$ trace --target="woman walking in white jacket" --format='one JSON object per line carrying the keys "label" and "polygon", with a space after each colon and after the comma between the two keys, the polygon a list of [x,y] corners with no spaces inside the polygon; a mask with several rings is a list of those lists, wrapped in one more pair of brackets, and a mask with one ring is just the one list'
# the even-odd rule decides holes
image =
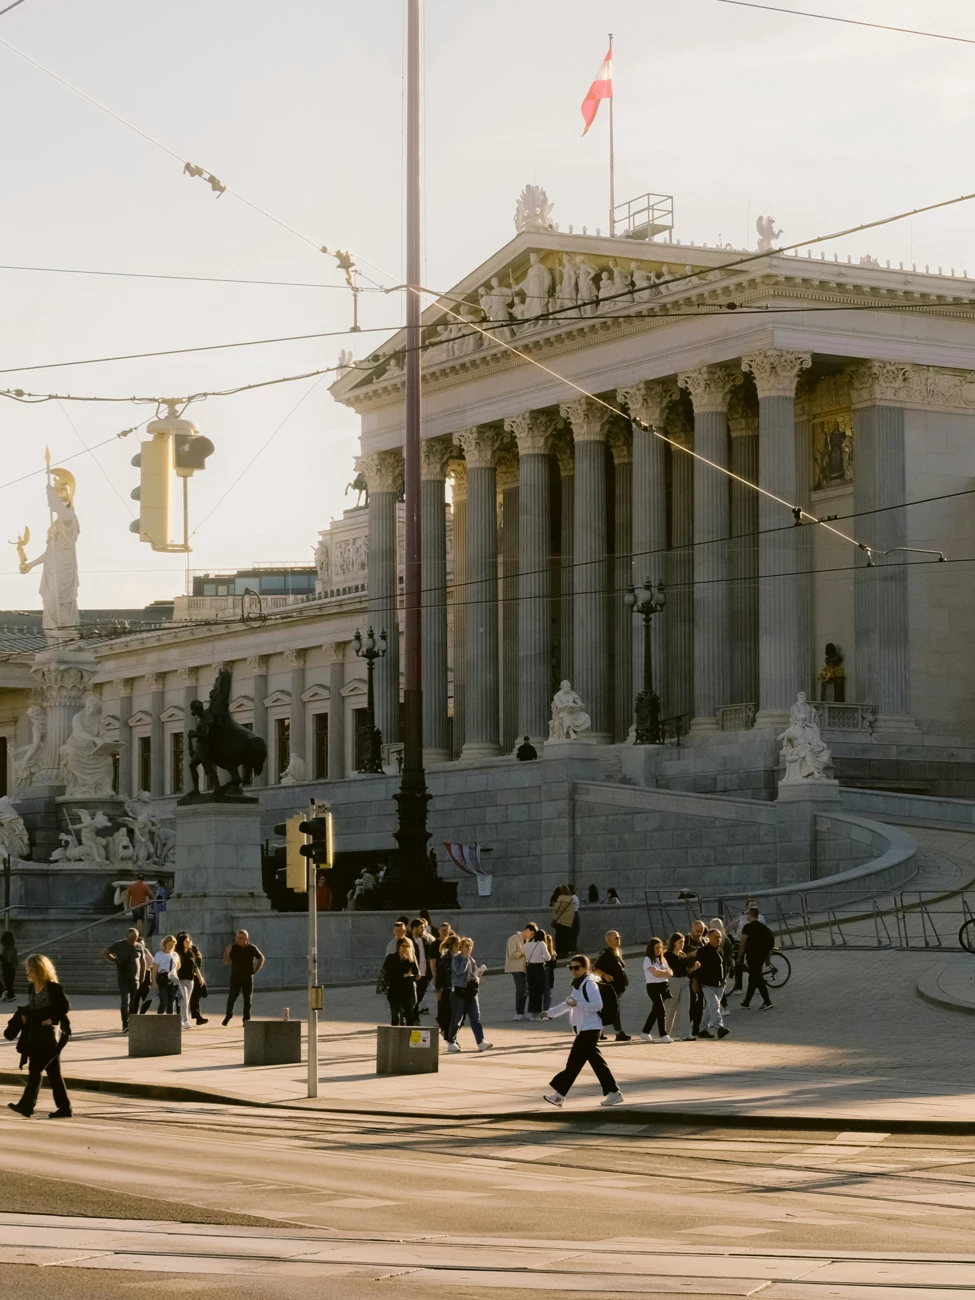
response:
{"label": "woman walking in white jacket", "polygon": [[572,978],[571,988],[566,1000],[542,1014],[542,1020],[568,1013],[574,1037],[565,1068],[551,1080],[552,1093],[544,1095],[544,1100],[557,1107],[561,1107],[568,1092],[586,1063],[590,1064],[604,1093],[602,1106],[613,1106],[622,1102],[623,1098],[611,1069],[600,1052],[599,1041],[603,1026],[601,1018],[602,1000],[598,984],[591,973],[589,958],[578,953],[569,960],[569,968]]}

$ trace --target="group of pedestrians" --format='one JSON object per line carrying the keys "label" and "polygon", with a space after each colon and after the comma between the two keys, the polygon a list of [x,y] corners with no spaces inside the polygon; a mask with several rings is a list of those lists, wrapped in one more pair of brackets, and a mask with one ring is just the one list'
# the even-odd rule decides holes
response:
{"label": "group of pedestrians", "polygon": [[[124,938],[104,949],[102,957],[115,965],[118,990],[122,1033],[127,1034],[131,1016],[148,1014],[155,994],[157,1014],[179,1014],[184,1029],[207,1024],[209,1019],[202,1014],[201,1002],[208,997],[203,954],[186,930],[165,936],[154,955],[134,925]],[[224,1026],[230,1023],[238,997],[243,997],[243,1020],[250,1020],[254,976],[264,964],[264,955],[250,942],[248,932],[241,929],[224,951],[224,964],[230,967],[230,980]]]}

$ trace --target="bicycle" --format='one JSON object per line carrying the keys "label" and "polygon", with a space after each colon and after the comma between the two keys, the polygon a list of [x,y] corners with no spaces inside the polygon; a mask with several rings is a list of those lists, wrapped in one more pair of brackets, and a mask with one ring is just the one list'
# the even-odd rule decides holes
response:
{"label": "bicycle", "polygon": [[971,918],[962,925],[958,933],[958,938],[959,946],[970,953],[975,954],[975,918]]}
{"label": "bicycle", "polygon": [[[790,980],[792,971],[789,959],[780,951],[776,950],[769,955],[764,966],[763,973],[766,985],[770,988],[781,988]],[[975,941],[975,933],[972,940]]]}

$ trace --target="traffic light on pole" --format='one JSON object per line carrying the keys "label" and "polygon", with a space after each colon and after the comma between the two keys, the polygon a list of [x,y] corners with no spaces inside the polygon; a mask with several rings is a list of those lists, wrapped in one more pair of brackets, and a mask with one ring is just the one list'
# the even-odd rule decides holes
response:
{"label": "traffic light on pole", "polygon": [[296,813],[283,822],[274,826],[275,834],[284,837],[285,847],[285,882],[287,887],[296,892],[306,892],[306,869],[304,853],[305,847],[303,831],[304,818],[302,813]]}
{"label": "traffic light on pole", "polygon": [[311,860],[317,867],[329,869],[333,864],[332,813],[325,810],[321,815],[302,821],[299,829],[304,836],[308,837],[299,849],[303,857]]}

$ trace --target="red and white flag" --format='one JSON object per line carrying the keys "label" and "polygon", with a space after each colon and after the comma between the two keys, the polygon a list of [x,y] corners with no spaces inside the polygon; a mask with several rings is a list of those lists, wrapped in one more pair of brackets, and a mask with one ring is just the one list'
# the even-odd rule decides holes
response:
{"label": "red and white flag", "polygon": [[588,131],[596,115],[600,100],[613,98],[612,82],[612,47],[611,45],[595,79],[592,83],[581,106],[581,110],[585,123],[583,137]]}

